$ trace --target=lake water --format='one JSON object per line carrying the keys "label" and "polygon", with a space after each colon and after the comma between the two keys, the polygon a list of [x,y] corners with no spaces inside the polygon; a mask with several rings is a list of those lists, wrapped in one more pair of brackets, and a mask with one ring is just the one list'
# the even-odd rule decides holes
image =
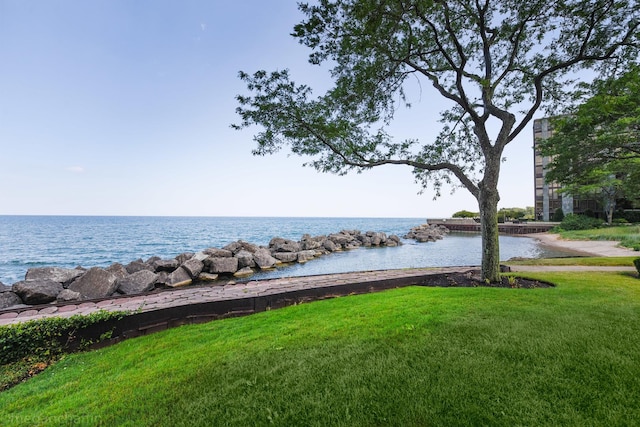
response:
{"label": "lake water", "polygon": [[[126,264],[138,258],[146,259],[152,256],[171,258],[183,252],[195,252],[211,247],[221,247],[239,239],[264,246],[275,236],[296,240],[306,233],[313,236],[334,233],[344,230],[377,231],[404,236],[411,228],[426,222],[419,218],[304,218],[216,217],[110,217],[88,216],[0,216],[0,282],[8,285],[24,279],[27,268],[53,266],[72,268],[78,266],[89,267],[98,266],[105,267],[115,262]],[[438,242],[424,243],[403,240],[404,245],[396,248],[364,248],[327,255],[300,265],[295,265],[256,275],[251,278],[264,278],[414,267],[455,266],[479,265],[481,256],[481,240],[479,235],[465,234],[451,234]],[[551,253],[542,248],[533,238],[500,236],[501,260],[519,257],[561,256],[561,252]]]}

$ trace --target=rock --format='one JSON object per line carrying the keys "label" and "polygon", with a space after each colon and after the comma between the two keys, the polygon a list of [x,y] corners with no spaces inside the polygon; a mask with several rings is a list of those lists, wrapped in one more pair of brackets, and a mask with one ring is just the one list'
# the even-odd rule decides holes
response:
{"label": "rock", "polygon": [[0,309],[5,309],[17,305],[23,304],[23,302],[19,295],[14,292],[10,291],[4,291],[0,293]]}
{"label": "rock", "polygon": [[255,262],[253,258],[253,253],[250,252],[246,250],[243,249],[238,252],[237,252],[235,256],[238,260],[238,269],[242,269],[246,267],[250,267],[251,268],[256,266]]}
{"label": "rock", "polygon": [[32,268],[28,270],[25,276],[25,281],[38,280],[51,280],[59,283],[66,287],[72,282],[84,273],[84,271],[77,269],[70,269],[55,267],[42,267],[40,268]]}
{"label": "rock", "polygon": [[338,246],[331,240],[328,239],[324,241],[323,246],[327,251],[332,252],[339,250]]}
{"label": "rock", "polygon": [[327,236],[320,236],[312,237],[308,234],[304,234],[300,242],[301,250],[307,250],[318,249],[323,247],[323,243],[327,240]]}
{"label": "rock", "polygon": [[194,254],[193,259],[196,259],[202,262],[211,255],[206,254],[202,251],[201,251]]}
{"label": "rock", "polygon": [[195,254],[191,252],[186,252],[175,257],[175,259],[178,263],[178,265],[182,265],[183,264],[194,256]]}
{"label": "rock", "polygon": [[298,252],[298,255],[297,260],[299,263],[303,263],[315,258],[316,254],[316,250],[309,250],[305,251],[302,251]]}
{"label": "rock", "polygon": [[207,282],[215,281],[219,278],[218,274],[214,274],[203,272],[198,276],[198,280],[200,281]]}
{"label": "rock", "polygon": [[422,224],[422,225],[412,228],[404,237],[408,239],[413,239],[419,242],[432,242],[437,240],[442,239],[445,234],[449,233],[449,231],[446,227],[438,225]]}
{"label": "rock", "polygon": [[169,273],[165,272],[159,272],[156,279],[155,286],[157,288],[161,288],[167,286],[168,279],[169,275]]}
{"label": "rock", "polygon": [[249,267],[245,267],[237,271],[233,274],[235,278],[236,277],[245,277],[250,276],[254,274],[254,271]]}
{"label": "rock", "polygon": [[259,246],[240,240],[236,241],[238,242],[233,242],[222,248],[232,252],[232,255],[234,255],[240,251],[245,250],[251,253],[255,253],[259,248]]}
{"label": "rock", "polygon": [[337,246],[342,246],[340,247],[347,245],[352,238],[350,238],[352,237],[345,234],[341,233],[337,234],[331,234],[328,236],[328,240],[332,241]]}
{"label": "rock", "polygon": [[238,259],[234,257],[208,257],[204,262],[205,268],[207,272],[212,273],[224,273],[231,274],[235,273],[238,269]]}
{"label": "rock", "polygon": [[62,284],[56,281],[49,279],[40,279],[36,280],[27,280],[15,283],[12,288],[13,292],[18,295],[23,302],[30,305],[39,304],[45,304],[54,301],[59,293],[64,289]]}
{"label": "rock", "polygon": [[117,290],[117,277],[104,269],[97,267],[91,268],[79,278],[69,285],[68,289],[81,293],[83,299],[105,298],[111,295]]}
{"label": "rock", "polygon": [[11,291],[11,287],[8,286],[1,282],[0,283],[0,293],[2,292]]}
{"label": "rock", "polygon": [[185,270],[193,280],[196,280],[202,271],[204,267],[204,263],[201,261],[192,257],[192,258],[188,260],[181,265],[181,268]]}
{"label": "rock", "polygon": [[301,250],[300,244],[297,242],[291,240],[278,237],[273,237],[269,243],[269,248],[273,254],[273,252],[297,252]]}
{"label": "rock", "polygon": [[[143,263],[145,263],[151,265],[153,265],[154,262],[157,261],[161,260],[161,258],[157,256],[153,256],[149,258]],[[139,259],[140,262],[142,262],[142,261],[143,260]]]}
{"label": "rock", "polygon": [[185,269],[181,268],[177,268],[174,272],[170,273],[165,282],[166,286],[174,288],[174,287],[178,287],[190,285],[192,283],[192,279]]}
{"label": "rock", "polygon": [[56,299],[60,302],[78,301],[82,298],[81,294],[78,292],[72,291],[68,289],[64,289],[63,291],[59,293]]}
{"label": "rock", "polygon": [[368,247],[372,246],[372,238],[366,235],[360,235],[357,237],[361,244],[363,246]]}
{"label": "rock", "polygon": [[387,237],[385,233],[381,232],[376,232],[368,231],[365,235],[371,239],[371,244],[374,246],[378,246],[383,245],[387,242]]}
{"label": "rock", "polygon": [[143,262],[140,258],[139,260],[137,260],[133,261],[125,266],[126,271],[130,274],[143,270],[147,270],[155,273],[155,269],[151,264]]}
{"label": "rock", "polygon": [[117,281],[117,289],[120,293],[127,294],[133,294],[147,292],[153,289],[159,275],[147,270],[142,270],[123,278],[119,278]]}
{"label": "rock", "polygon": [[115,275],[117,279],[123,278],[128,276],[129,274],[126,269],[123,265],[118,263],[115,263],[105,269],[107,271]]}
{"label": "rock", "polygon": [[152,265],[154,268],[155,272],[159,272],[164,271],[170,273],[176,270],[182,264],[176,259],[164,259],[166,260],[161,259],[154,262]]}
{"label": "rock", "polygon": [[227,257],[231,257],[233,256],[233,252],[231,250],[225,249],[211,248],[206,249],[202,252],[207,255],[209,257],[220,258]]}
{"label": "rock", "polygon": [[273,268],[277,264],[278,260],[272,256],[269,250],[265,248],[260,248],[253,254],[254,260],[257,266],[261,269],[266,269]]}
{"label": "rock", "polygon": [[298,259],[298,253],[296,252],[293,253],[289,252],[277,252],[273,254],[273,255],[276,259],[283,262],[288,263],[296,262]]}

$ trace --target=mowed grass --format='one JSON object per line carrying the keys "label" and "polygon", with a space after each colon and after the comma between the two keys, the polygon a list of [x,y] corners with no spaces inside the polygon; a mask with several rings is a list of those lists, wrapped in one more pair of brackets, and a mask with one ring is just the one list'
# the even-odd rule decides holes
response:
{"label": "mowed grass", "polygon": [[559,233],[564,239],[575,240],[599,240],[620,241],[620,245],[640,251],[640,225],[628,225],[626,226],[606,227],[595,229],[586,230],[564,231]]}
{"label": "mowed grass", "polygon": [[633,260],[639,256],[633,256],[629,257],[576,257],[554,258],[546,258],[528,259],[516,260],[504,262],[504,264],[511,265],[524,265],[557,266],[597,266],[618,267],[622,266],[629,267],[634,267]]}
{"label": "mowed grass", "polygon": [[252,425],[315,426],[338,425],[358,426],[385,425],[640,425],[640,279],[629,273],[547,273],[528,276],[557,283],[557,287],[544,289],[465,288],[408,288],[310,303],[246,317],[182,327],[131,340],[97,351],[69,356],[30,380],[0,394],[0,425],[246,426]]}

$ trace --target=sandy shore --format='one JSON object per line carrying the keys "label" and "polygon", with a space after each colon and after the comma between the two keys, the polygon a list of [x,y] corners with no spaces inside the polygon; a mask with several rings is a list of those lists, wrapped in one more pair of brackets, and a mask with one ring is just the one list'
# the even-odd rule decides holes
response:
{"label": "sandy shore", "polygon": [[563,240],[558,234],[543,233],[528,234],[527,236],[538,240],[544,245],[574,252],[578,255],[603,256],[608,256],[612,257],[621,256],[640,256],[640,252],[631,249],[618,246],[620,242],[612,241]]}

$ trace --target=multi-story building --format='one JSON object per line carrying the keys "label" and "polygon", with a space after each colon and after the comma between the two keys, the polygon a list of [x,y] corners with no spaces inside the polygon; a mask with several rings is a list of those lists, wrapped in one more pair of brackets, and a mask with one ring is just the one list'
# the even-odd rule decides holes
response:
{"label": "multi-story building", "polygon": [[600,210],[595,200],[583,198],[574,198],[571,194],[561,192],[561,186],[554,182],[548,183],[545,178],[547,165],[549,164],[551,159],[546,156],[542,156],[538,150],[538,144],[552,135],[553,130],[550,118],[535,119],[533,124],[534,144],[535,197],[535,207],[536,219],[546,221],[550,221],[553,217],[555,213],[560,207],[565,215],[571,213],[582,214],[590,211],[597,214]]}

